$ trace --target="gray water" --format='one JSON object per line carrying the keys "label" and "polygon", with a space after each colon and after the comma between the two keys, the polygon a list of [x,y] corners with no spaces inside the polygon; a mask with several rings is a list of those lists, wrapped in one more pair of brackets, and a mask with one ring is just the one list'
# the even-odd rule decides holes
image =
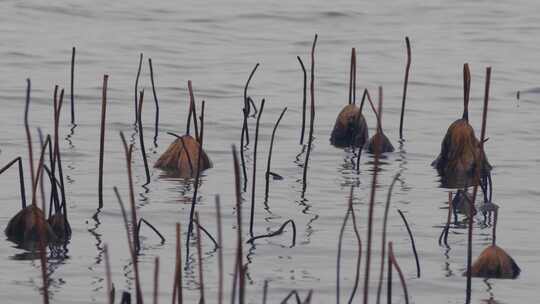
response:
{"label": "gray water", "polygon": [[[189,3],[174,1],[52,1],[0,1],[0,38],[0,164],[4,164],[19,154],[27,161],[23,116],[26,77],[32,78],[31,125],[52,133],[52,94],[55,83],[68,89],[71,46],[77,46],[75,93],[77,126],[70,135],[69,103],[64,103],[60,132],[62,153],[73,236],[64,256],[50,256],[48,263],[52,303],[106,303],[104,244],[109,246],[113,278],[117,291],[133,289],[133,276],[121,213],[111,188],[116,184],[127,202],[127,178],[119,131],[125,132],[137,146],[133,159],[138,214],[157,226],[167,239],[164,245],[144,227],[140,265],[146,301],[151,301],[154,257],[160,256],[160,302],[170,302],[174,263],[175,222],[187,226],[193,187],[189,181],[159,177],[161,172],[153,168],[151,185],[143,189],[144,171],[133,126],[133,90],[139,53],[145,56],[140,86],[146,89],[144,111],[145,137],[151,165],[173,140],[165,131],[184,132],[187,109],[187,81],[192,79],[197,101],[206,100],[205,147],[215,167],[203,173],[197,208],[208,231],[215,232],[214,194],[221,194],[223,214],[226,300],[230,291],[235,242],[234,185],[230,145],[239,144],[243,85],[256,62],[262,63],[252,82],[250,94],[257,102],[266,97],[259,144],[255,221],[256,234],[277,229],[287,218],[295,221],[298,231],[296,247],[290,248],[290,228],[284,235],[245,246],[248,261],[247,294],[250,303],[261,303],[263,280],[269,280],[269,303],[278,303],[294,288],[304,296],[313,288],[313,303],[335,303],[337,237],[345,213],[351,184],[364,250],[366,246],[366,223],[372,172],[371,157],[364,153],[359,174],[351,168],[351,153],[330,146],[328,138],[337,113],[346,102],[350,47],[358,48],[358,96],[365,86],[374,94],[378,85],[385,87],[384,130],[398,149],[384,160],[376,194],[375,229],[371,287],[376,288],[381,222],[388,185],[397,171],[402,177],[395,187],[389,220],[389,235],[406,278],[413,303],[462,303],[465,297],[466,229],[451,229],[449,249],[438,246],[437,239],[446,217],[447,190],[439,188],[437,173],[428,165],[436,157],[447,126],[462,114],[462,63],[469,62],[472,69],[471,122],[479,134],[485,66],[493,66],[493,72],[486,149],[493,167],[494,200],[500,207],[497,243],[512,255],[523,271],[517,280],[473,280],[473,303],[523,303],[536,301],[540,279],[538,208],[539,131],[540,55],[540,4],[536,1],[388,1],[305,1],[293,3],[282,1],[218,1]],[[5,239],[0,244],[0,297],[2,303],[40,302],[40,263]],[[302,195],[302,169],[294,159],[303,148],[299,145],[302,74],[295,57],[299,54],[309,66],[309,51],[314,33],[320,34],[316,54],[316,102],[315,137],[306,193]],[[93,219],[97,206],[97,179],[102,74],[110,74],[106,140],[104,209]],[[20,202],[16,169],[0,176],[1,229],[18,210]],[[273,124],[284,106],[289,108],[278,130],[272,166],[285,180],[271,182],[268,210],[264,208],[264,168]],[[350,227],[345,232],[342,268],[342,303],[348,298],[354,279],[356,247]],[[412,63],[404,131],[406,140],[401,146],[397,141],[405,58],[404,36],[411,37]],[[205,238],[203,260],[208,302],[214,302],[217,288],[217,253]],[[152,147],[154,113],[147,58],[152,57],[161,109],[158,147]],[[422,278],[417,278],[409,239],[396,209],[404,210],[414,232],[422,266]],[[199,299],[194,246],[190,265],[184,275],[189,303]],[[491,242],[491,230],[475,224],[473,258]],[[244,195],[244,232],[248,231],[249,189]],[[399,285],[394,281],[394,303],[404,302]],[[253,144],[245,152],[251,177]],[[372,134],[375,117],[366,111]],[[252,133],[255,119],[249,119]]]}

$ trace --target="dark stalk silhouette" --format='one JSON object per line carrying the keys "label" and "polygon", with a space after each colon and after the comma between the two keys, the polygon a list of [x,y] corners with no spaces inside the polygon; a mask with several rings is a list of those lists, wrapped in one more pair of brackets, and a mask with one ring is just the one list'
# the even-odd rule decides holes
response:
{"label": "dark stalk silhouette", "polygon": [[135,274],[136,296],[136,300],[137,304],[143,304],[142,292],[140,284],[140,279],[138,267],[138,262],[137,249],[140,248],[139,239],[137,232],[137,226],[134,224],[138,222],[134,194],[134,190],[132,172],[132,167],[131,162],[132,158],[133,144],[128,145],[122,132],[120,134],[124,148],[128,178],[129,192],[130,203],[131,207],[132,235],[134,247],[135,250],[133,254],[133,265]]}
{"label": "dark stalk silhouette", "polygon": [[390,185],[388,190],[383,219],[382,235],[381,250],[381,263],[379,275],[379,281],[378,285],[376,303],[380,303],[380,299],[382,290],[382,286],[384,271],[384,266],[386,255],[386,248],[387,244],[386,239],[387,230],[388,214],[391,201],[391,197],[395,183],[399,180],[400,174],[399,171],[394,177]]}
{"label": "dark stalk silhouette", "polygon": [[154,285],[153,298],[153,302],[154,304],[158,304],[159,284],[159,261],[160,261],[159,257],[155,257],[154,262]]}
{"label": "dark stalk silhouette", "polygon": [[223,246],[222,248],[223,241],[222,230],[221,215],[221,211],[220,196],[216,194],[215,198],[216,212],[216,220],[218,235],[218,240],[217,246],[219,247],[218,258],[218,299],[217,304],[223,304]]}
{"label": "dark stalk silhouette", "polygon": [[138,118],[139,117],[138,112],[138,96],[139,94],[138,85],[141,72],[143,57],[143,53],[140,53],[138,68],[135,81],[134,94],[134,105],[135,115],[134,124],[137,124]]}
{"label": "dark stalk silhouette", "polygon": [[[152,89],[155,105],[155,125],[154,144],[157,148],[157,141],[159,129],[159,103],[156,92],[155,85],[153,69],[152,60],[150,57],[148,60],[149,64]],[[140,112],[139,115],[140,117]]]}
{"label": "dark stalk silhouette", "polygon": [[[472,247],[473,225],[473,212],[476,199],[477,193],[481,178],[481,173],[483,169],[483,160],[481,159],[476,161],[475,176],[476,181],[473,188],[472,202],[470,202],[469,207],[468,235],[467,240],[467,255],[466,286],[466,304],[470,303],[471,299],[472,279],[471,281],[472,274],[471,270],[472,266]],[[486,75],[484,99],[484,103],[482,121],[481,136],[479,145],[480,155],[484,156],[484,147],[486,130],[489,95],[491,72],[491,67],[486,67]],[[470,87],[470,76],[469,74],[468,84]],[[468,100],[468,92],[467,93],[466,97]]]}
{"label": "dark stalk silhouette", "polygon": [[[374,143],[374,167],[371,188],[370,198],[369,205],[367,231],[367,248],[365,274],[364,273],[363,303],[366,304],[368,303],[368,298],[371,256],[372,236],[373,217],[375,198],[377,181],[377,177],[379,168],[379,162],[381,146],[381,137],[376,137]],[[379,87],[379,108],[381,108],[382,100],[382,87]]]}
{"label": "dark stalk silhouette", "polygon": [[99,210],[103,208],[103,170],[105,135],[106,110],[107,102],[107,95],[108,75],[104,75],[103,79],[102,98],[101,113],[100,136],[100,142],[99,163],[99,167],[98,172],[99,170],[98,185],[98,199],[99,203],[98,208]]}
{"label": "dark stalk silhouette", "polygon": [[182,261],[181,252],[181,234],[180,225],[178,222],[176,225],[176,257],[174,281],[173,285],[172,304],[177,304],[175,303],[182,304],[183,302],[183,297],[182,274],[182,264],[181,259]]}
{"label": "dark stalk silhouette", "polygon": [[256,123],[255,138],[254,148],[253,153],[253,162],[252,185],[251,198],[250,221],[250,227],[249,231],[250,233],[250,237],[254,236],[253,230],[254,222],[255,198],[256,183],[257,161],[258,140],[259,134],[260,119],[262,115],[264,108],[265,103],[265,99],[262,99],[261,104]]}
{"label": "dark stalk silhouette", "polygon": [[265,176],[266,185],[265,186],[265,201],[267,201],[269,193],[269,181],[270,175],[275,176],[277,174],[270,172],[274,140],[275,138],[275,134],[280,122],[284,115],[287,110],[286,106],[282,111],[279,117],[274,126],[272,133],[269,151]]}
{"label": "dark stalk silhouette", "polygon": [[259,63],[257,63],[251,72],[248,78],[244,87],[244,91],[243,95],[244,99],[244,105],[242,109],[243,115],[243,121],[241,133],[240,148],[240,154],[243,172],[244,182],[244,189],[247,185],[247,171],[245,161],[244,153],[244,149],[245,145],[249,145],[249,135],[248,124],[247,120],[250,112],[250,104],[248,100],[247,91],[251,80],[259,65]]}
{"label": "dark stalk silhouette", "polygon": [[300,57],[301,56],[297,56],[297,59],[302,69],[303,73],[303,88],[302,109],[302,126],[301,131],[300,144],[303,145],[304,143],[305,126],[306,122],[306,111],[307,97],[306,99],[307,93],[307,75],[305,67],[303,62]]}
{"label": "dark stalk silhouette", "polygon": [[[392,242],[388,242],[388,257],[392,267],[395,268],[398,273],[399,278],[403,289],[405,302],[407,304],[409,303],[408,289],[407,288],[405,278],[401,269],[395,257],[393,250]],[[390,266],[389,269],[391,269]]]}
{"label": "dark stalk silhouette", "polygon": [[242,237],[242,202],[240,182],[240,171],[237,154],[236,148],[233,144],[232,148],[235,183],[236,204],[237,226],[237,247],[236,252],[235,271],[235,275],[233,279],[233,293],[232,302],[234,302],[234,286],[236,286],[236,281],[238,278],[239,302],[241,304],[245,304],[245,282],[243,262]]}
{"label": "dark stalk silhouette", "polygon": [[204,282],[203,271],[203,265],[201,239],[201,232],[198,212],[195,212],[195,219],[194,219],[197,224],[196,234],[197,236],[197,251],[199,282],[199,287],[200,295],[199,304],[205,304]]}
{"label": "dark stalk silhouette", "polygon": [[314,95],[315,61],[315,49],[318,36],[316,33],[312,44],[311,55],[311,64],[310,95],[311,102],[310,113],[310,128],[309,133],[308,144],[305,161],[303,175],[303,189],[302,193],[306,193],[305,192],[307,185],[307,173],[309,162],[309,158],[311,153],[313,138],[314,125],[315,115],[315,99]]}
{"label": "dark stalk silhouette", "polygon": [[137,123],[139,131],[139,138],[141,150],[141,153],[143,160],[145,170],[146,182],[142,185],[144,186],[148,185],[150,182],[150,174],[147,157],[145,148],[144,139],[143,125],[142,120],[142,114],[144,95],[144,90],[141,90],[140,93],[139,98]]}
{"label": "dark stalk silhouette", "polygon": [[109,253],[107,244],[105,244],[104,247],[104,251],[106,275],[106,281],[107,289],[106,287],[108,302],[110,304],[114,304],[114,298],[112,288],[111,269],[110,264]]}
{"label": "dark stalk silhouette", "polygon": [[440,245],[444,244],[447,248],[448,246],[448,236],[450,225],[451,217],[453,209],[452,202],[452,193],[451,190],[448,194],[448,210],[446,223],[439,237],[439,245]]}
{"label": "dark stalk silhouette", "polygon": [[34,168],[33,154],[31,134],[28,118],[29,112],[30,103],[31,81],[28,77],[27,80],[27,84],[26,97],[25,108],[24,121],[27,140],[28,149],[29,155],[29,163],[30,167],[29,168],[31,172],[31,178],[32,186],[36,180]]}
{"label": "dark stalk silhouette", "polygon": [[76,49],[74,45],[72,48],[71,67],[71,72],[70,74],[71,78],[70,85],[70,91],[71,111],[71,124],[76,126],[75,121],[75,116],[74,95],[74,81],[75,63],[75,59]]}
{"label": "dark stalk silhouette", "polygon": [[292,226],[293,230],[292,240],[290,248],[294,247],[296,243],[296,226],[293,220],[290,219],[286,221],[275,231],[267,234],[265,234],[252,237],[245,242],[253,244],[254,241],[263,238],[268,238],[280,235],[284,232],[284,228],[289,224]]}
{"label": "dark stalk silhouette", "polygon": [[[191,205],[189,221],[187,236],[186,243],[186,267],[188,267],[189,251],[189,243],[193,229],[193,221],[195,213],[196,204],[197,198],[200,179],[200,170],[198,169],[196,175],[194,185],[194,191]],[[200,137],[199,142],[200,142],[199,147],[197,163],[197,168],[201,167],[201,160],[203,141],[202,141],[204,134],[204,120],[205,102],[203,99],[201,107],[201,115],[200,119],[201,123]]]}
{"label": "dark stalk silhouette", "polygon": [[405,108],[406,99],[408,82],[410,68],[411,62],[411,49],[410,44],[409,37],[405,37],[406,46],[407,50],[407,62],[406,66],[403,90],[402,99],[402,103],[400,121],[400,127],[399,129],[400,139],[403,140],[403,124]]}
{"label": "dark stalk silhouette", "polygon": [[417,278],[420,278],[421,274],[420,265],[417,251],[413,235],[407,220],[406,219],[403,213],[400,209],[398,209],[398,213],[399,213],[405,225],[410,238],[411,242],[412,249],[415,257],[417,273]]}
{"label": "dark stalk silhouette", "polygon": [[188,88],[190,100],[188,117],[186,134],[190,135],[190,129],[191,119],[193,118],[194,127],[195,133],[195,138],[199,143],[199,135],[197,119],[196,112],[196,108],[194,95],[191,80],[188,80]]}

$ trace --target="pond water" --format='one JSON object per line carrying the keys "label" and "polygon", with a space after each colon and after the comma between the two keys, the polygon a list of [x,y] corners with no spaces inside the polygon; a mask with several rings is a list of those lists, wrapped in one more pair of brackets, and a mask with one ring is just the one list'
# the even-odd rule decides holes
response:
{"label": "pond water", "polygon": [[[132,290],[133,276],[121,213],[112,188],[118,186],[126,202],[128,194],[125,161],[119,134],[121,130],[136,144],[133,159],[136,201],[139,215],[153,224],[166,236],[165,244],[143,227],[140,269],[147,303],[152,298],[154,257],[160,256],[160,302],[171,299],[175,251],[175,222],[187,227],[193,190],[193,181],[162,177],[160,170],[151,169],[151,183],[144,189],[144,169],[134,128],[134,84],[140,52],[145,53],[140,88],[146,89],[143,117],[150,164],[154,163],[173,139],[166,131],[184,133],[188,99],[187,81],[192,79],[197,101],[206,100],[205,148],[215,166],[202,175],[197,207],[203,224],[211,232],[216,231],[214,195],[222,195],[226,300],[229,296],[236,240],[234,184],[231,144],[239,145],[243,86],[254,64],[261,63],[248,91],[257,104],[266,99],[260,130],[254,231],[258,234],[277,229],[285,220],[293,219],[298,229],[296,247],[290,248],[290,227],[283,236],[259,241],[244,248],[248,262],[247,295],[250,303],[260,303],[264,280],[269,280],[269,303],[278,303],[294,288],[303,296],[313,288],[313,303],[335,303],[337,241],[351,186],[354,190],[353,201],[365,250],[368,206],[373,170],[371,157],[364,153],[359,174],[351,164],[352,153],[331,146],[328,139],[337,114],[347,101],[350,47],[357,47],[358,90],[368,87],[374,96],[378,85],[384,86],[384,131],[398,149],[383,160],[377,186],[370,299],[374,300],[378,271],[382,218],[387,189],[395,173],[402,172],[394,190],[387,231],[407,280],[412,303],[462,303],[465,297],[466,229],[458,227],[451,229],[448,248],[438,246],[437,238],[446,219],[447,190],[440,188],[436,171],[429,165],[438,153],[447,126],[462,114],[462,63],[470,62],[472,75],[470,121],[479,135],[486,65],[493,68],[486,151],[493,166],[494,200],[500,207],[497,243],[512,255],[523,271],[517,280],[473,280],[473,302],[522,303],[535,301],[540,283],[540,245],[533,236],[539,234],[538,183],[540,163],[539,148],[540,48],[540,3],[531,0],[519,1],[370,1],[207,1],[198,2],[174,1],[50,1],[0,1],[0,48],[0,164],[4,164],[20,154],[28,164],[23,119],[26,78],[32,78],[31,124],[36,147],[38,127],[52,133],[52,96],[55,83],[69,91],[71,47],[77,46],[75,84],[76,128],[71,130],[69,102],[64,102],[60,128],[64,170],[73,236],[63,255],[50,254],[48,265],[52,303],[105,303],[106,297],[103,245],[109,246],[113,278],[117,291]],[[3,303],[41,302],[40,261],[5,239],[0,244],[0,295]],[[299,55],[309,67],[309,52],[314,34],[319,33],[316,58],[314,147],[312,151],[306,191],[302,194],[302,147],[299,143],[302,94],[302,73],[295,56]],[[101,87],[103,74],[110,74],[105,151],[104,207],[96,218]],[[3,230],[19,207],[17,169],[0,176],[0,226]],[[349,295],[354,279],[356,246],[350,226],[344,234],[342,270],[342,303]],[[285,105],[289,108],[278,128],[271,169],[285,178],[271,182],[267,209],[264,205],[264,169],[273,125]],[[405,60],[405,35],[411,38],[412,60],[403,143],[397,142]],[[207,239],[203,239],[205,284],[208,302],[214,302],[217,288],[217,253]],[[148,65],[149,56],[153,61],[157,93],[160,103],[160,121],[157,147],[152,146],[154,111]],[[199,299],[195,249],[192,245],[190,265],[184,274],[188,303]],[[418,279],[407,233],[396,209],[405,212],[415,236],[423,271]],[[479,217],[474,230],[473,258],[491,241],[491,229],[480,225]],[[246,150],[249,179],[244,206],[244,232],[248,232],[253,143]],[[371,111],[364,112],[372,132],[376,121]],[[395,280],[395,304],[404,300]],[[249,118],[251,139],[254,135],[255,119]]]}

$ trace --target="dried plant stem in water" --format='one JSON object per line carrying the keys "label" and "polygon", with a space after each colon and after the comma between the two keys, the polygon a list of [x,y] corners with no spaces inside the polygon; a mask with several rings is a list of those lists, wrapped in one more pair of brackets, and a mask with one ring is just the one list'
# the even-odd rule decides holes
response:
{"label": "dried plant stem in water", "polygon": [[150,175],[147,157],[145,147],[144,140],[144,136],[142,120],[142,112],[144,96],[144,91],[143,89],[140,93],[138,108],[138,114],[137,123],[139,131],[139,138],[141,149],[141,153],[143,160],[145,170],[146,180],[145,184],[142,185],[145,186],[150,183]]}
{"label": "dried plant stem in water", "polygon": [[154,75],[153,71],[152,60],[153,59],[149,58],[149,64],[151,81],[152,89],[155,105],[155,130],[154,141],[154,145],[157,146],[157,141],[159,129],[159,103],[155,87]]}
{"label": "dried plant stem in water", "polygon": [[182,261],[181,252],[181,234],[180,225],[178,222],[176,225],[176,258],[175,273],[173,287],[172,304],[177,304],[175,303],[182,304],[183,302],[183,294],[182,289],[183,291],[182,280],[182,265],[181,259]]}
{"label": "dried plant stem in water", "polygon": [[270,169],[271,167],[271,161],[275,136],[276,131],[279,124],[284,115],[287,110],[286,106],[282,111],[279,117],[274,126],[272,133],[269,151],[267,163],[267,167],[265,175],[266,182],[265,189],[265,201],[267,200],[269,192],[269,180],[271,173]]}
{"label": "dried plant stem in water", "polygon": [[141,72],[143,56],[143,53],[140,53],[138,68],[136,76],[134,91],[134,104],[135,116],[134,123],[137,124],[138,118],[139,117],[138,110],[138,95],[139,93],[138,88],[138,84]]}
{"label": "dried plant stem in water", "polygon": [[140,247],[139,240],[137,233],[137,226],[134,224],[138,222],[137,218],[136,207],[135,203],[133,182],[131,161],[132,159],[133,144],[128,145],[122,132],[120,135],[123,143],[125,154],[129,189],[129,193],[131,209],[132,225],[132,233],[133,243],[135,248],[135,252],[133,254],[133,264],[135,275],[136,294],[137,304],[143,304],[142,292],[140,284],[140,280],[138,266],[138,261],[137,252]]}
{"label": "dried plant stem in water", "polygon": [[199,302],[200,304],[204,304],[205,302],[204,284],[203,269],[202,249],[201,242],[201,231],[199,223],[199,216],[198,212],[195,212],[195,221],[197,224],[197,228],[196,232],[197,236],[197,252],[198,262],[199,282],[200,298]]}
{"label": "dried plant stem in water", "polygon": [[154,264],[155,265],[154,270],[154,285],[153,302],[154,304],[158,304],[159,286],[159,257],[155,257]]}
{"label": "dried plant stem in water", "polygon": [[74,80],[75,60],[76,49],[74,45],[72,48],[71,67],[71,72],[70,76],[71,76],[70,87],[70,91],[71,111],[71,124],[75,126],[75,116],[74,95]]}
{"label": "dried plant stem in water", "polygon": [[201,157],[203,149],[202,148],[203,144],[204,128],[204,120],[205,102],[203,99],[201,109],[201,124],[200,137],[199,141],[200,141],[198,154],[197,165],[197,170],[195,180],[194,191],[191,205],[190,214],[186,244],[186,268],[188,264],[189,252],[189,243],[190,239],[193,229],[193,221],[195,213],[196,202],[197,198],[200,179],[200,174],[201,170],[199,170],[201,163]]}
{"label": "dried plant stem in water", "polygon": [[307,75],[306,70],[304,64],[299,56],[296,57],[299,62],[303,72],[303,89],[302,110],[302,126],[301,131],[300,144],[303,145],[304,143],[305,126],[306,120],[306,106],[307,100],[306,96],[307,88]]}
{"label": "dried plant stem in water", "polygon": [[[243,262],[242,237],[242,213],[241,206],[242,200],[241,196],[240,179],[240,171],[237,154],[236,148],[233,144],[232,150],[235,180],[236,207],[237,223],[237,245],[235,267],[235,276],[233,279],[233,293],[234,291],[234,286],[236,286],[236,281],[238,277],[239,295],[239,303],[244,304],[245,300],[245,283]],[[234,294],[233,296],[233,303],[234,301]]]}
{"label": "dried plant stem in water", "polygon": [[408,83],[409,74],[411,62],[411,49],[410,44],[409,37],[405,37],[406,46],[407,50],[407,61],[405,74],[403,90],[402,99],[402,103],[400,121],[400,127],[399,129],[400,139],[403,140],[403,124],[405,108],[406,99]]}
{"label": "dried plant stem in water", "polygon": [[264,108],[265,103],[265,99],[262,99],[260,110],[258,114],[256,125],[255,138],[254,148],[253,155],[253,162],[252,185],[251,198],[250,221],[250,236],[253,237],[254,235],[253,231],[254,221],[255,197],[256,181],[257,161],[257,157],[258,141],[259,133],[260,119],[262,115]]}
{"label": "dried plant stem in water", "polygon": [[420,278],[421,274],[420,265],[415,243],[413,235],[407,220],[406,219],[402,211],[398,209],[398,212],[403,220],[410,238],[411,242],[412,249],[415,257],[417,272],[417,278]]}
{"label": "dried plant stem in water", "polygon": [[112,287],[111,270],[109,257],[109,253],[107,244],[105,244],[104,247],[105,264],[106,272],[106,282],[107,288],[106,288],[109,304],[114,304],[114,300],[112,292]]}
{"label": "dried plant stem in water", "polygon": [[[381,144],[381,136],[376,137],[374,151],[374,167],[372,180],[368,214],[367,245],[366,263],[364,279],[364,286],[363,303],[366,304],[368,303],[369,279],[370,273],[371,253],[372,233],[373,217],[377,179],[378,172],[379,168],[379,163]],[[382,95],[382,89],[383,88],[379,87],[379,95]],[[381,99],[380,97],[379,103],[381,103]]]}
{"label": "dried plant stem in water", "polygon": [[[475,174],[476,182],[473,188],[473,194],[472,201],[469,205],[469,213],[470,215],[468,223],[467,254],[467,266],[466,275],[467,279],[466,290],[466,303],[470,303],[471,300],[472,276],[471,270],[472,266],[472,244],[473,226],[474,218],[473,214],[478,188],[481,178],[483,163],[484,147],[486,130],[489,95],[491,72],[491,67],[486,67],[486,77],[485,86],[484,103],[482,119],[482,125],[479,151],[480,159],[476,161],[476,170]],[[469,87],[470,85],[470,73],[469,75]]]}
{"label": "dried plant stem in water", "polygon": [[379,280],[377,292],[377,298],[376,303],[380,303],[380,298],[382,290],[382,285],[384,270],[384,266],[386,254],[386,245],[387,247],[386,241],[388,214],[389,209],[391,201],[391,197],[395,183],[396,183],[400,176],[399,171],[394,177],[389,187],[387,195],[383,220],[382,234],[381,251],[381,263],[379,275]]}
{"label": "dried plant stem in water", "polygon": [[310,91],[310,97],[311,101],[310,114],[310,128],[309,133],[308,144],[305,161],[303,175],[303,193],[305,192],[307,185],[307,174],[309,159],[311,152],[312,147],[315,115],[315,106],[314,87],[315,51],[316,44],[318,36],[316,33],[312,44],[311,57],[311,68]]}
{"label": "dried plant stem in water", "polygon": [[98,209],[101,209],[103,206],[103,167],[104,155],[105,133],[106,107],[107,103],[107,95],[108,75],[104,75],[103,80],[102,98],[101,113],[100,138],[99,166],[98,193],[98,198],[99,202]]}
{"label": "dried plant stem in water", "polygon": [[[398,264],[394,254],[393,249],[392,242],[388,242],[388,256],[392,266],[395,268],[398,273],[403,290],[404,294],[405,302],[407,304],[409,303],[409,300],[408,291],[403,273],[399,265]],[[392,269],[389,266],[390,270]]]}
{"label": "dried plant stem in water", "polygon": [[221,211],[220,196],[216,195],[215,199],[216,211],[216,217],[218,236],[218,245],[219,249],[218,256],[218,304],[222,304],[223,300],[223,246],[222,248],[223,241],[222,230],[221,215]]}
{"label": "dried plant stem in water", "polygon": [[31,82],[31,81],[28,77],[27,82],[26,96],[24,122],[27,140],[28,149],[29,155],[29,162],[31,174],[31,178],[32,186],[36,180],[34,168],[33,154],[31,134],[28,118],[29,112],[30,102]]}

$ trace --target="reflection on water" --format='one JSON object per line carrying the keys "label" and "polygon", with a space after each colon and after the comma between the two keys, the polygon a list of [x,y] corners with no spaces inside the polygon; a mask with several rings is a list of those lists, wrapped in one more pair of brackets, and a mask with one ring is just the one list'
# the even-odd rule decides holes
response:
{"label": "reflection on water", "polygon": [[[272,168],[285,178],[272,184],[268,198],[264,197],[264,170],[259,170],[255,213],[257,231],[272,231],[287,219],[294,219],[298,229],[298,243],[289,249],[288,234],[245,247],[249,265],[248,302],[259,301],[265,278],[270,280],[270,298],[282,299],[295,287],[303,298],[312,287],[314,303],[329,303],[335,300],[334,279],[336,240],[350,185],[354,187],[354,205],[363,237],[374,157],[364,152],[356,171],[357,150],[332,148],[328,140],[335,117],[347,95],[350,47],[358,49],[358,89],[385,86],[385,132],[398,148],[380,161],[374,217],[377,231],[387,187],[396,172],[402,173],[391,205],[416,216],[410,220],[422,258],[423,278],[409,282],[414,303],[459,302],[463,300],[467,216],[459,214],[450,226],[448,248],[440,248],[436,241],[448,214],[439,208],[447,193],[439,187],[437,173],[429,165],[440,149],[440,140],[462,107],[461,65],[468,61],[472,67],[471,125],[479,131],[483,90],[481,81],[485,65],[494,67],[486,145],[497,186],[493,191],[499,205],[499,239],[525,270],[516,281],[498,281],[486,290],[481,280],[473,280],[473,302],[500,303],[531,302],[537,295],[540,244],[530,241],[530,236],[540,234],[537,184],[540,161],[538,150],[540,79],[537,1],[523,0],[518,5],[509,2],[437,1],[428,5],[421,1],[309,1],[255,4],[242,0],[199,2],[188,5],[174,1],[117,1],[105,7],[92,3],[67,3],[56,0],[45,5],[34,0],[25,3],[3,2],[0,6],[5,15],[0,21],[1,44],[0,105],[0,164],[27,150],[22,125],[25,79],[32,78],[31,128],[42,127],[44,135],[51,132],[51,86],[69,86],[71,46],[77,46],[75,94],[77,125],[70,125],[68,110],[62,112],[60,132],[65,140],[60,143],[66,170],[66,192],[73,235],[68,251],[49,252],[51,289],[55,303],[72,303],[72,299],[90,299],[98,304],[104,302],[103,243],[109,244],[113,279],[121,290],[132,290],[134,274],[127,250],[123,221],[112,191],[104,193],[104,209],[92,219],[95,212],[102,75],[109,74],[104,185],[119,185],[127,193],[125,162],[118,133],[123,130],[136,150],[133,159],[136,204],[139,214],[161,230],[167,241],[162,245],[149,234],[143,240],[140,262],[144,293],[150,295],[154,256],[160,256],[162,265],[174,265],[174,224],[179,221],[186,228],[194,187],[193,180],[172,178],[151,167],[169,141],[164,130],[178,130],[186,121],[189,98],[184,85],[189,79],[196,83],[198,96],[207,101],[205,146],[216,167],[204,172],[196,204],[201,217],[214,218],[213,195],[222,194],[224,235],[225,291],[228,299],[236,233],[230,144],[239,144],[243,87],[254,62],[262,63],[249,86],[253,100],[268,99],[264,110],[273,118],[287,105],[289,112],[279,127],[279,143],[273,151]],[[152,57],[156,67],[156,89],[160,104],[159,138],[148,150],[152,181],[145,188],[137,127],[133,123],[133,96],[137,62],[141,51]],[[3,240],[0,244],[0,269],[9,275],[0,276],[0,293],[7,302],[39,302],[39,265],[34,254]],[[319,34],[315,71],[316,110],[313,147],[307,181],[302,180],[307,145],[299,145],[303,84],[296,56],[306,57],[315,31]],[[413,51],[404,130],[406,141],[397,143],[404,65],[403,36],[410,36]],[[16,175],[2,175],[0,227],[4,228],[18,198]],[[408,240],[401,235],[399,219],[390,211],[388,239],[394,242],[398,260],[409,261]],[[475,218],[473,257],[490,241],[492,218],[478,214]],[[195,251],[192,246],[185,274],[186,301],[198,299]],[[209,294],[215,292],[216,254],[204,252],[204,268]],[[171,300],[172,267],[162,267],[160,302]],[[259,161],[265,160],[272,125],[261,125]],[[143,111],[147,143],[154,138],[154,110]],[[146,66],[141,73],[138,89],[151,90],[150,72]],[[247,170],[251,173],[253,141],[244,147]],[[251,142],[254,137],[255,117],[248,118]],[[375,116],[365,116],[373,134]],[[344,244],[344,252],[355,252],[354,244]],[[251,178],[241,186],[247,196]],[[209,220],[205,228],[215,232],[215,224]],[[403,262],[406,276],[415,271]],[[354,279],[347,272],[344,283]]]}

